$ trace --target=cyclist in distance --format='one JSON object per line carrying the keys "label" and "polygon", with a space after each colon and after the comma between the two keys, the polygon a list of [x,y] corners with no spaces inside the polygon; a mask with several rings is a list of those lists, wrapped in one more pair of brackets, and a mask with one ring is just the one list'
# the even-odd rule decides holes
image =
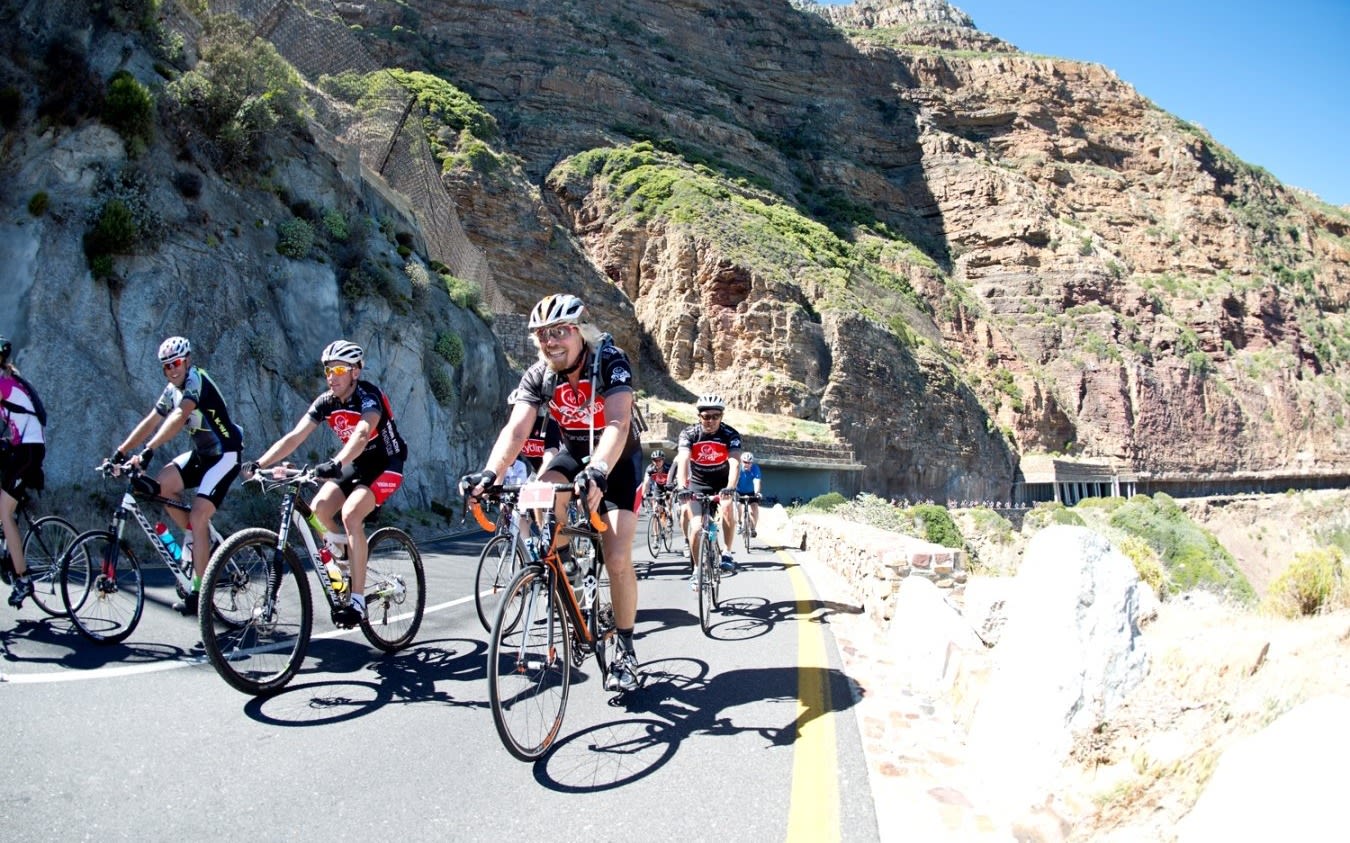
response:
{"label": "cyclist in distance", "polygon": [[644,497],[664,494],[672,486],[671,467],[667,464],[662,450],[656,449],[651,452],[651,461],[646,470],[646,476],[636,508],[641,506],[641,502]]}
{"label": "cyclist in distance", "polygon": [[45,433],[36,413],[35,404],[24,385],[18,378],[18,371],[11,361],[13,346],[9,339],[0,336],[0,519],[3,523],[3,533],[17,576],[8,603],[17,609],[33,591],[32,579],[27,570],[16,513],[27,488],[42,490],[44,483],[42,466],[45,456]]}
{"label": "cyclist in distance", "polygon": [[[520,451],[540,415],[549,414],[561,429],[561,449],[543,468],[539,480],[556,483],[573,482],[578,493],[585,494],[591,511],[604,512],[609,528],[602,535],[603,554],[609,575],[619,645],[617,655],[605,682],[607,690],[633,691],[640,683],[640,671],[632,641],[637,609],[637,582],[632,563],[632,546],[638,518],[633,510],[641,469],[641,452],[633,416],[633,369],[626,354],[593,324],[582,301],[573,295],[555,294],[540,300],[530,314],[528,327],[539,351],[539,359],[526,370],[511,397],[512,415],[499,434],[482,471],[464,476],[460,487],[475,497],[495,482]],[[555,536],[555,549],[566,565],[570,552],[564,536]]]}
{"label": "cyclist in distance", "polygon": [[346,340],[335,340],[320,353],[328,389],[317,397],[291,431],[271,445],[256,461],[245,465],[246,478],[288,456],[323,422],[338,436],[340,447],[335,456],[315,466],[315,476],[325,480],[310,504],[325,531],[325,538],[335,559],[350,565],[352,603],[337,610],[333,618],[340,625],[354,628],[365,614],[365,580],[369,553],[363,522],[401,486],[408,447],[398,431],[387,395],[375,384],[362,378],[364,357],[363,348]]}
{"label": "cyclist in distance", "polygon": [[[201,581],[211,554],[210,523],[240,471],[240,456],[243,446],[243,430],[231,420],[225,399],[212,378],[201,367],[192,365],[192,348],[189,340],[177,335],[162,341],[157,356],[168,382],[152,410],[143,418],[109,458],[115,464],[127,463],[147,471],[156,448],[166,444],[185,428],[191,437],[191,449],[166,463],[157,474],[160,496],[178,498],[186,488],[197,487],[189,515],[166,506],[166,513],[180,529],[187,530],[181,551],[192,559],[194,571],[191,593],[172,607],[184,615],[196,615]],[[128,454],[139,446],[141,450],[128,458]]]}
{"label": "cyclist in distance", "polygon": [[[744,495],[748,494],[761,495],[762,473],[751,452],[746,451],[741,454],[741,467],[736,488],[738,494]],[[757,525],[759,514],[759,500],[750,502],[749,528],[751,537],[757,537]]]}
{"label": "cyclist in distance", "polygon": [[[736,517],[733,492],[738,481],[740,468],[741,436],[735,429],[724,423],[725,401],[720,395],[709,393],[700,397],[696,403],[699,421],[683,430],[679,437],[676,461],[677,483],[680,488],[720,497],[719,506],[720,513],[719,542],[722,549],[721,566],[724,570],[735,570],[735,563],[730,551],[735,539]],[[701,503],[691,500],[681,513],[681,522],[693,553],[697,551],[697,519],[702,516]]]}

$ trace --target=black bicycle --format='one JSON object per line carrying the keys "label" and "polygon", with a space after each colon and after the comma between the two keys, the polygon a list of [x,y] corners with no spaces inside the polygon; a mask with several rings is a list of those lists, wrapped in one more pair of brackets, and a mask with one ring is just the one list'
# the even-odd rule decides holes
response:
{"label": "black bicycle", "polygon": [[[542,542],[527,545],[531,557],[506,587],[498,604],[488,651],[489,699],[497,732],[508,751],[519,760],[532,761],[542,756],[554,742],[562,725],[574,668],[580,668],[588,655],[595,654],[603,681],[612,663],[615,645],[614,616],[605,569],[600,534],[608,528],[598,514],[579,509],[580,517],[558,526],[554,509],[555,495],[573,490],[572,484],[537,481],[520,486],[490,487],[484,495],[518,492],[518,507],[534,510]],[[575,587],[557,554],[551,550],[556,530],[566,537],[586,539],[587,555],[576,559]],[[477,500],[469,499],[469,508],[485,529],[491,528]]]}
{"label": "black bicycle", "polygon": [[[34,519],[30,511],[31,501],[25,490],[19,499],[16,514],[22,516],[26,527],[21,548],[33,589],[31,596],[42,611],[52,617],[63,617],[66,613],[60,592],[60,559],[77,536],[77,531],[70,523],[61,517],[49,515]],[[0,578],[6,586],[14,584],[16,574],[12,557],[4,537],[0,532]]]}
{"label": "black bicycle", "polygon": [[711,636],[712,612],[718,608],[721,576],[721,551],[717,535],[719,527],[719,496],[686,490],[679,493],[678,500],[699,503],[701,511],[700,522],[695,541],[697,549],[693,572],[698,599],[700,625],[705,635]]}
{"label": "black bicycle", "polygon": [[[312,599],[302,559],[308,559],[337,625],[339,609],[350,605],[350,580],[344,576],[337,587],[327,571],[322,526],[298,490],[319,484],[312,468],[277,467],[258,471],[253,478],[265,492],[282,490],[278,529],[250,528],[231,534],[213,556],[204,578],[199,619],[203,644],[210,663],[227,683],[246,694],[265,695],[280,691],[298,671],[305,657],[313,626]],[[384,652],[395,652],[411,644],[421,624],[425,607],[425,577],[420,553],[411,536],[396,527],[381,527],[369,537],[366,585],[366,613],[359,625],[368,642]],[[300,547],[291,542],[292,535],[299,535]]]}
{"label": "black bicycle", "polygon": [[663,491],[657,491],[647,498],[652,507],[647,526],[647,546],[651,556],[654,560],[663,552],[667,553],[678,552],[674,547],[674,515],[669,505],[669,494]]}

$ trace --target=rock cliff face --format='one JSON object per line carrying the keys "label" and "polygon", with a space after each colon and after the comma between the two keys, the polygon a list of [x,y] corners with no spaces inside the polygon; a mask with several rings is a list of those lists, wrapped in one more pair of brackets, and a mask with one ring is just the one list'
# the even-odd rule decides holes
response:
{"label": "rock cliff face", "polygon": [[[1161,111],[1102,66],[1022,54],[941,0],[874,0],[837,8],[780,0],[642,0],[609,6],[553,0],[483,0],[477,3],[371,0],[316,9],[360,38],[360,71],[379,66],[428,71],[460,88],[496,120],[489,165],[440,162],[465,232],[491,263],[497,307],[519,313],[556,288],[581,293],[618,340],[642,360],[639,386],[670,398],[718,388],[737,406],[829,422],[868,466],[860,485],[884,495],[1002,498],[1015,478],[1018,452],[1045,451],[1113,458],[1137,470],[1178,476],[1233,471],[1344,475],[1350,465],[1345,309],[1350,292],[1350,214],[1288,189],[1237,159],[1206,133]],[[416,282],[421,246],[414,221],[351,160],[303,131],[271,137],[266,168],[247,179],[227,177],[162,134],[134,161],[89,105],[67,121],[42,118],[41,49],[59,38],[52,20],[70,23],[96,82],[123,68],[157,92],[164,84],[146,41],[90,21],[83,3],[29,3],[7,11],[11,45],[2,83],[20,91],[22,106],[7,129],[0,190],[18,210],[39,190],[50,196],[45,216],[12,211],[0,233],[13,279],[0,290],[21,346],[42,352],[18,359],[70,406],[95,388],[114,390],[118,419],[57,421],[53,437],[90,443],[66,468],[82,465],[136,415],[154,388],[153,342],[186,323],[221,375],[238,373],[251,443],[281,433],[321,383],[295,374],[331,334],[367,342],[420,453],[433,455],[426,478],[410,479],[417,502],[433,499],[486,447],[511,378],[484,323]],[[144,169],[166,224],[164,239],[119,262],[115,288],[91,278],[80,246],[103,172]],[[344,293],[345,264],[276,255],[275,223],[301,206],[349,208],[391,225],[365,231],[368,254],[386,278],[385,296]],[[168,30],[187,33],[181,68],[192,67],[200,22],[169,2]],[[251,30],[270,38],[283,15],[235,0],[207,5],[249,14]],[[586,164],[598,152],[653,158],[639,169]],[[433,352],[444,332],[462,338],[464,359],[449,365]],[[320,112],[332,106],[316,73],[305,92]],[[171,187],[183,171],[205,185],[194,198]]]}

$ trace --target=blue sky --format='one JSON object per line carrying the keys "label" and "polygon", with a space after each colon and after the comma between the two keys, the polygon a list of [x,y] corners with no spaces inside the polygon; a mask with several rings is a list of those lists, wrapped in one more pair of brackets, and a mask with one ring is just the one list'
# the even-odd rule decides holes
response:
{"label": "blue sky", "polygon": [[1285,0],[1276,3],[1251,0],[1134,0],[1107,4],[1070,0],[948,0],[972,17],[977,28],[1011,43],[1026,52],[1101,63],[1158,106],[1204,129],[1243,160],[1264,168],[1285,184],[1305,188],[1331,204],[1350,205],[1350,26],[1350,0]]}

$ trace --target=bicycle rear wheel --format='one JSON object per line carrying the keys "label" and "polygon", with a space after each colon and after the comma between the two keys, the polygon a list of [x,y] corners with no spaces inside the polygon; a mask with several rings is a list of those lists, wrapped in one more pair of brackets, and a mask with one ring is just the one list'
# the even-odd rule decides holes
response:
{"label": "bicycle rear wheel", "polygon": [[34,521],[23,539],[23,555],[32,580],[34,601],[44,613],[54,617],[63,617],[66,613],[60,587],[60,559],[77,537],[77,530],[65,519],[55,516],[45,516]]}
{"label": "bicycle rear wheel", "polygon": [[424,569],[418,548],[412,538],[403,530],[393,527],[384,527],[375,531],[370,538],[365,590],[366,614],[361,623],[362,632],[371,644],[386,652],[397,652],[412,642],[422,622],[426,597]]}
{"label": "bicycle rear wheel", "polygon": [[507,586],[527,561],[510,534],[499,534],[489,540],[480,554],[475,580],[474,600],[479,619],[485,631],[491,632],[501,597]]}
{"label": "bicycle rear wheel", "polygon": [[556,739],[564,716],[571,681],[571,637],[561,603],[541,567],[531,566],[519,572],[506,589],[491,636],[488,655],[489,698],[495,726],[504,746],[517,760],[532,761],[542,756]]}
{"label": "bicycle rear wheel", "polygon": [[143,583],[138,561],[126,542],[119,543],[115,535],[107,531],[89,531],[76,537],[62,558],[60,574],[63,606],[79,633],[88,640],[104,644],[121,642],[134,630],[142,614],[144,603]]}
{"label": "bicycle rear wheel", "polygon": [[290,547],[279,553],[277,533],[259,527],[232,534],[213,555],[203,579],[200,600],[212,610],[198,613],[203,646],[211,665],[229,685],[249,695],[267,695],[281,690],[298,671],[306,652],[313,624],[309,586],[301,562]]}
{"label": "bicycle rear wheel", "polygon": [[697,572],[700,625],[705,635],[711,636],[711,613],[716,606],[717,598],[715,579],[720,561],[720,553],[716,542],[704,533],[701,543],[700,558]]}

